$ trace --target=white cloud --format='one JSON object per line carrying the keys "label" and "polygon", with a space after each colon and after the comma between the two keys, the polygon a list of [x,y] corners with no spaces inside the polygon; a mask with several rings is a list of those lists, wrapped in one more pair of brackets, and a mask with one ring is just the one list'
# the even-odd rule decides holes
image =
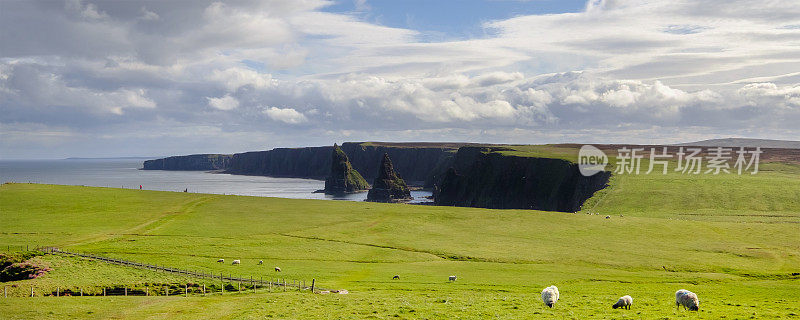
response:
{"label": "white cloud", "polygon": [[[237,137],[249,132],[265,132],[276,141],[307,145],[294,130],[318,128],[329,141],[339,135],[355,138],[394,137],[399,131],[409,138],[425,139],[409,131],[428,133],[439,140],[478,139],[485,136],[496,142],[513,142],[529,134],[555,139],[581,127],[583,137],[627,137],[623,132],[651,134],[658,128],[674,133],[685,127],[708,134],[740,131],[754,136],[798,133],[794,121],[800,121],[800,49],[795,45],[800,39],[800,5],[790,1],[770,1],[755,7],[743,1],[689,1],[589,0],[583,12],[521,16],[484,23],[485,35],[471,39],[424,42],[419,31],[378,25],[362,19],[358,14],[338,14],[319,10],[331,3],[323,0],[274,0],[266,2],[102,2],[70,1],[58,4],[18,1],[4,3],[0,19],[0,102],[1,124],[39,124],[37,132],[96,130],[100,133],[130,135],[147,122],[153,130],[175,131],[173,127],[216,128],[221,136]],[[283,123],[302,126],[276,126],[264,117]]]}
{"label": "white cloud", "polygon": [[299,124],[307,122],[308,120],[305,115],[291,108],[283,108],[271,107],[262,111],[270,118],[276,121],[279,121],[290,124]]}
{"label": "white cloud", "polygon": [[235,109],[239,106],[239,102],[236,98],[229,95],[225,95],[225,96],[217,98],[211,97],[205,97],[208,101],[208,105],[216,109],[220,110],[227,111]]}
{"label": "white cloud", "polygon": [[145,21],[152,21],[159,20],[160,16],[156,13],[147,9],[145,6],[141,7],[141,16],[138,18]]}

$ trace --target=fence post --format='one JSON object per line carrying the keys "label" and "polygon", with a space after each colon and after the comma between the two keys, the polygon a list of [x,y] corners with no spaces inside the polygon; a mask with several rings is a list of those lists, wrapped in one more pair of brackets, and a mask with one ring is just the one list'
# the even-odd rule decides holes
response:
{"label": "fence post", "polygon": [[316,280],[312,278],[311,292],[314,293],[315,281]]}
{"label": "fence post", "polygon": [[238,290],[240,294],[241,292],[241,281],[239,281],[238,284]]}
{"label": "fence post", "polygon": [[146,286],[146,296],[149,296],[149,287]]}
{"label": "fence post", "polygon": [[206,291],[205,284],[203,284],[203,296],[205,296]]}
{"label": "fence post", "polygon": [[188,297],[188,284],[185,284],[185,297]]}
{"label": "fence post", "polygon": [[31,286],[31,297],[34,297],[34,293],[33,286]]}
{"label": "fence post", "polygon": [[107,288],[103,287],[103,295],[105,298],[106,294],[106,289]]}
{"label": "fence post", "polygon": [[7,298],[7,286],[4,286],[4,298]]}
{"label": "fence post", "polygon": [[78,290],[80,290],[80,295],[82,298],[83,294],[83,290],[82,287]]}
{"label": "fence post", "polygon": [[124,289],[124,295],[127,296],[128,290],[127,291],[127,286],[125,286]]}
{"label": "fence post", "polygon": [[283,280],[283,288],[284,290],[282,291],[286,292],[287,290],[287,282],[285,278]]}
{"label": "fence post", "polygon": [[57,293],[56,297],[59,297],[60,295],[60,287],[57,287]]}

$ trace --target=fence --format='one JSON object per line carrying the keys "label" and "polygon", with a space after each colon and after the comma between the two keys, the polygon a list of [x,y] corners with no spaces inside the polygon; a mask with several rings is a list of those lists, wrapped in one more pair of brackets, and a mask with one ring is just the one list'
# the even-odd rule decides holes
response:
{"label": "fence", "polygon": [[[222,271],[218,274],[175,268],[106,257],[91,254],[66,251],[55,247],[40,247],[35,249],[50,254],[57,254],[91,259],[113,264],[134,267],[140,269],[172,273],[184,276],[198,278],[205,281],[214,281],[218,280],[222,283],[218,288],[214,283],[208,287],[204,284],[185,284],[181,287],[174,284],[155,286],[126,286],[102,287],[102,294],[97,287],[91,287],[95,290],[84,292],[83,288],[65,288],[57,287],[55,292],[40,294],[50,296],[79,296],[142,295],[146,296],[155,295],[169,295],[210,294],[230,292],[245,292],[249,290],[253,292],[258,292],[259,288],[270,291],[309,290],[313,293],[317,290],[327,290],[316,286],[316,281],[312,278],[311,285],[307,286],[305,280],[290,280],[278,278],[264,280],[262,276],[257,279],[253,277],[235,277],[230,274],[226,276]],[[3,287],[3,296],[8,297],[8,286]],[[37,295],[35,291],[31,286],[30,297]]]}

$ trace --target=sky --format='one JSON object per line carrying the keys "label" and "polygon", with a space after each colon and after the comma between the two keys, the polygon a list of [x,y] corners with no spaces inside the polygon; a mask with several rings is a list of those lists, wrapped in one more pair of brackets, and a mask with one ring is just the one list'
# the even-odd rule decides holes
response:
{"label": "sky", "polygon": [[715,0],[698,1],[614,0],[565,1],[545,0],[378,1],[374,0],[160,1],[26,1],[0,0],[0,159],[88,157],[155,156],[201,153],[231,153],[285,147],[328,145],[348,141],[450,141],[500,143],[672,143],[727,137],[800,140],[800,2]]}

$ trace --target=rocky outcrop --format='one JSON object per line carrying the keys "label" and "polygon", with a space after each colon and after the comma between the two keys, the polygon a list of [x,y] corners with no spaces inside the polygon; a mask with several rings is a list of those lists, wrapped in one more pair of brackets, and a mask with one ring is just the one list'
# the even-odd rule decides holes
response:
{"label": "rocky outcrop", "polygon": [[449,168],[435,191],[434,198],[435,205],[512,209],[531,209],[552,211],[573,212],[580,210],[582,204],[597,191],[607,186],[611,173],[604,171],[589,177],[581,175],[576,164],[565,160],[557,159],[511,156],[500,154],[501,148],[461,147],[453,162],[453,167]]}
{"label": "rocky outcrop", "polygon": [[143,170],[181,170],[185,171],[196,170],[222,170],[227,169],[230,164],[233,155],[221,154],[194,154],[196,155],[176,156],[159,159],[143,161]]}
{"label": "rocky outcrop", "polygon": [[355,192],[369,189],[369,184],[357,171],[353,169],[351,164],[347,156],[338,145],[334,144],[332,151],[330,173],[325,182],[324,192],[327,194],[338,194]]}
{"label": "rocky outcrop", "polygon": [[[382,156],[386,152],[394,160],[395,170],[409,182],[418,185],[432,186],[437,174],[442,173],[450,166],[457,148],[462,144],[439,144],[429,143],[425,144],[379,143],[349,143],[345,142],[340,147],[347,155],[353,168],[362,174],[367,181],[375,179]],[[332,146],[323,147],[289,148],[277,148],[272,150],[234,154],[226,173],[236,174],[319,179],[324,179],[330,174]]]}
{"label": "rocky outcrop", "polygon": [[267,151],[261,151],[238,153],[233,155],[230,166],[225,172],[231,174],[302,178],[317,179],[324,180],[330,172],[332,146],[326,146],[324,147],[288,148],[277,148]]}
{"label": "rocky outcrop", "polygon": [[367,201],[378,202],[395,202],[407,200],[411,200],[410,191],[404,180],[400,178],[394,170],[394,168],[388,154],[385,153],[380,163],[379,170],[372,187],[369,191],[367,198]]}

